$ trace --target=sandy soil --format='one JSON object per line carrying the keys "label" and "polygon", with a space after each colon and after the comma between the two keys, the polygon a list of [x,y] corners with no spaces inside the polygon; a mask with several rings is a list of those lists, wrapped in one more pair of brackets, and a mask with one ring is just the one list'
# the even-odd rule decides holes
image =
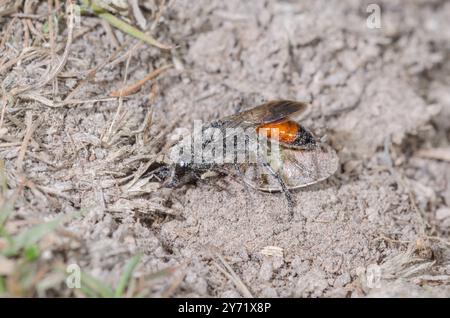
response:
{"label": "sandy soil", "polygon": [[[134,275],[144,281],[148,275],[169,268],[172,272],[145,285],[151,296],[220,296],[309,297],[450,296],[450,254],[448,237],[450,226],[450,167],[448,152],[450,144],[450,1],[378,1],[382,9],[382,28],[369,30],[366,25],[368,1],[201,1],[175,0],[168,5],[157,20],[158,5],[145,0],[147,21],[158,21],[151,33],[161,42],[178,46],[170,52],[143,44],[133,47],[139,41],[114,30],[118,42],[126,45],[119,49],[98,16],[82,16],[66,62],[56,80],[7,98],[22,87],[40,82],[53,59],[48,45],[35,40],[45,54],[38,59],[22,57],[22,63],[4,64],[24,52],[24,25],[10,16],[0,17],[1,32],[12,31],[2,45],[1,75],[4,119],[0,131],[0,156],[5,162],[9,194],[21,189],[11,221],[16,231],[52,217],[80,209],[84,216],[65,223],[65,236],[58,232],[46,246],[42,262],[78,263],[82,270],[113,285],[117,283],[127,261],[141,251],[143,257]],[[312,105],[302,124],[325,136],[339,154],[341,166],[336,175],[324,182],[292,193],[297,203],[293,220],[287,218],[287,204],[283,195],[248,191],[238,178],[231,176],[202,182],[174,190],[162,189],[144,173],[150,164],[165,150],[177,128],[191,128],[194,119],[213,120],[271,99],[303,100]],[[61,104],[66,97],[80,101],[107,98],[126,81],[130,84],[169,62],[176,66],[145,86],[140,92],[123,100]],[[62,56],[68,35],[63,18],[59,27],[56,55]],[[62,285],[42,295],[81,295]],[[47,15],[46,3],[36,7],[36,14]],[[447,149],[447,160],[432,150],[438,148]],[[30,138],[25,155],[20,153],[28,134]],[[145,119],[149,110],[154,114],[149,126]],[[47,19],[33,21],[39,30]]]}

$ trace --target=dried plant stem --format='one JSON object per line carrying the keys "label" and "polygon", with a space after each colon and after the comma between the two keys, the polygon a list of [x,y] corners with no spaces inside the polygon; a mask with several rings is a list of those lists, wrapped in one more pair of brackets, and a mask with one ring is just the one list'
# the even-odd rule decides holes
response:
{"label": "dried plant stem", "polygon": [[165,71],[174,66],[172,65],[166,65],[162,67],[161,67],[150,73],[142,79],[128,86],[115,91],[110,94],[114,97],[123,97],[131,95],[137,93],[145,83],[157,77]]}
{"label": "dried plant stem", "polygon": [[17,161],[16,169],[20,174],[23,170],[23,163],[26,152],[33,132],[36,127],[36,123],[35,125],[33,125],[32,118],[32,113],[27,111],[25,119],[26,125],[26,132],[22,143]]}

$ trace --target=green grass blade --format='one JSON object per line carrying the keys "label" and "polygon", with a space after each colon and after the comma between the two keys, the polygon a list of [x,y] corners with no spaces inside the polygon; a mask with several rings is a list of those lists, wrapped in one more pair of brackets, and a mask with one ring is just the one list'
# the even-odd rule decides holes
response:
{"label": "green grass blade", "polygon": [[1,295],[6,293],[6,283],[4,278],[0,276],[0,297]]}
{"label": "green grass blade", "polygon": [[134,256],[127,264],[121,278],[117,287],[115,291],[115,297],[122,297],[127,286],[128,285],[131,278],[132,274],[137,266],[141,258],[141,254],[137,254],[139,255]]}
{"label": "green grass blade", "polygon": [[110,286],[95,278],[86,273],[81,273],[81,277],[82,291],[90,297],[95,297],[112,298],[114,295],[113,289]]}
{"label": "green grass blade", "polygon": [[0,230],[3,229],[4,226],[9,217],[12,213],[13,211],[13,207],[11,204],[5,203],[4,206],[0,207]]}
{"label": "green grass blade", "polygon": [[149,35],[143,32],[120,19],[115,16],[96,4],[92,1],[84,0],[83,3],[85,7],[90,7],[94,12],[96,14],[103,19],[113,26],[126,33],[148,44],[159,48],[165,50],[170,50],[172,47],[166,45],[161,43]]}
{"label": "green grass blade", "polygon": [[38,243],[40,239],[49,233],[53,231],[62,224],[62,223],[80,215],[80,211],[66,215],[61,215],[57,217],[53,220],[48,222],[37,225],[29,229],[22,232],[16,236],[12,238],[11,242],[11,246],[3,253],[6,255],[13,255],[17,254],[20,250],[25,249],[33,245]]}
{"label": "green grass blade", "polygon": [[101,296],[94,291],[88,287],[82,285],[80,289],[84,296],[88,297],[89,298],[98,298]]}
{"label": "green grass blade", "polygon": [[42,237],[49,233],[53,231],[59,226],[63,219],[63,216],[59,216],[55,220],[41,224],[35,226],[21,233],[15,237],[12,241],[12,246],[4,253],[8,255],[13,255],[17,253],[22,249],[37,243]]}

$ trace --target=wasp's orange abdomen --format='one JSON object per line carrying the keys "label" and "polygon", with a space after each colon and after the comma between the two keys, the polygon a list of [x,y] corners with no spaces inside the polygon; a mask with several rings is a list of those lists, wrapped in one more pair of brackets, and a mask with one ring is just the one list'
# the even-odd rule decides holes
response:
{"label": "wasp's orange abdomen", "polygon": [[276,138],[276,132],[274,137],[272,134],[274,129],[278,129],[278,139],[279,141],[287,144],[291,144],[295,142],[301,129],[298,123],[293,121],[289,120],[285,121],[274,122],[266,124],[260,125],[257,129],[258,134],[264,134],[267,138],[271,139]]}

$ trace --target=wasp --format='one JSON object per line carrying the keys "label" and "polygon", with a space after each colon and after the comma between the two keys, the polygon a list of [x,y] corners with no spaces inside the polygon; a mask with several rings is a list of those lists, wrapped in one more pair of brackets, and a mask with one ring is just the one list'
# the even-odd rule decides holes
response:
{"label": "wasp", "polygon": [[246,185],[258,190],[268,192],[283,192],[287,199],[289,208],[292,215],[295,204],[291,194],[291,190],[311,185],[326,179],[335,173],[339,165],[339,159],[334,149],[317,137],[308,129],[292,118],[305,112],[308,107],[306,103],[287,100],[276,100],[267,102],[248,110],[200,126],[196,129],[194,124],[194,132],[182,137],[170,150],[169,160],[164,161],[169,164],[163,169],[166,179],[164,185],[168,187],[174,187],[201,179],[213,172],[220,174],[229,172],[232,168],[242,178]]}

